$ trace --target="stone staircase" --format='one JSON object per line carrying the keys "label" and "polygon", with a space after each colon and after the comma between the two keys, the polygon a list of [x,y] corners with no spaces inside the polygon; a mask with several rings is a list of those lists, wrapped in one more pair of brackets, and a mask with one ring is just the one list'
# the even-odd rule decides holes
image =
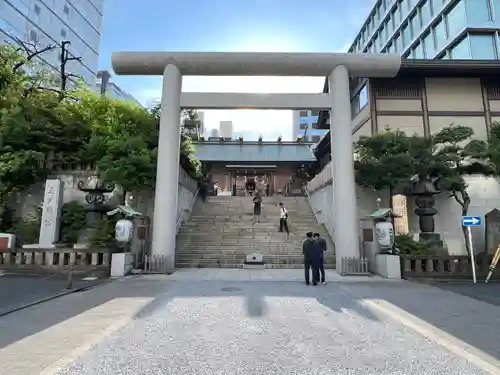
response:
{"label": "stone staircase", "polygon": [[[176,263],[176,268],[200,268],[211,267],[238,268],[243,267],[247,255],[253,253],[261,253],[267,268],[303,268],[302,243],[305,238],[305,233],[309,231],[318,232],[327,240],[328,250],[325,256],[325,268],[335,268],[335,260],[334,247],[324,227],[318,223],[305,197],[264,197],[260,223],[256,223],[252,214],[253,208],[252,197],[224,196],[209,197],[206,203],[197,201],[188,221],[183,224],[177,236]],[[279,202],[283,202],[289,212],[290,234],[278,232],[279,226]]]}

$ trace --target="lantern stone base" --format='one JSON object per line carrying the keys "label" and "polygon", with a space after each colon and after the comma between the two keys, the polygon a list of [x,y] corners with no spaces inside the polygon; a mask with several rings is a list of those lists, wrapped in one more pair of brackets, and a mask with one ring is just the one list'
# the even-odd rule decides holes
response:
{"label": "lantern stone base", "polygon": [[378,254],[375,256],[376,262],[376,273],[380,276],[387,279],[401,279],[401,273],[400,258],[398,255],[386,254]]}
{"label": "lantern stone base", "polygon": [[111,259],[111,266],[110,277],[122,277],[126,275],[131,272],[134,267],[134,253],[113,253]]}

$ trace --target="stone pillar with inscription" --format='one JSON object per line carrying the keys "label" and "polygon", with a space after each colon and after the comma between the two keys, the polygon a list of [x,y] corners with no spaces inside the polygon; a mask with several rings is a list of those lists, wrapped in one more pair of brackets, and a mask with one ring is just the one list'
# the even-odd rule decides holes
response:
{"label": "stone pillar with inscription", "polygon": [[54,248],[56,243],[59,239],[59,225],[61,209],[63,201],[63,182],[58,179],[50,179],[46,181],[40,229],[39,240],[38,244],[23,245],[24,248]]}

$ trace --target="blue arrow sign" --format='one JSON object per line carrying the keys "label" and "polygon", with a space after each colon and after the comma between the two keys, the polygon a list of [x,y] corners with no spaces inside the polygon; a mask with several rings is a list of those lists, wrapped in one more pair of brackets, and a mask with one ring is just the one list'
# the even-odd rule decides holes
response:
{"label": "blue arrow sign", "polygon": [[482,224],[482,217],[480,216],[462,216],[462,225],[466,227],[477,226],[481,226]]}

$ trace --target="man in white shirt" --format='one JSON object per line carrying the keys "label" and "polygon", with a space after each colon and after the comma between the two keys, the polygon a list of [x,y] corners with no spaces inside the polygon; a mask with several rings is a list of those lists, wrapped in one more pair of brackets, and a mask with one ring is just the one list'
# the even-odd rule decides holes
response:
{"label": "man in white shirt", "polygon": [[279,203],[280,211],[280,224],[279,231],[283,233],[283,229],[285,229],[286,233],[289,234],[288,221],[287,223],[288,216],[288,212],[286,208],[284,207],[283,203]]}

